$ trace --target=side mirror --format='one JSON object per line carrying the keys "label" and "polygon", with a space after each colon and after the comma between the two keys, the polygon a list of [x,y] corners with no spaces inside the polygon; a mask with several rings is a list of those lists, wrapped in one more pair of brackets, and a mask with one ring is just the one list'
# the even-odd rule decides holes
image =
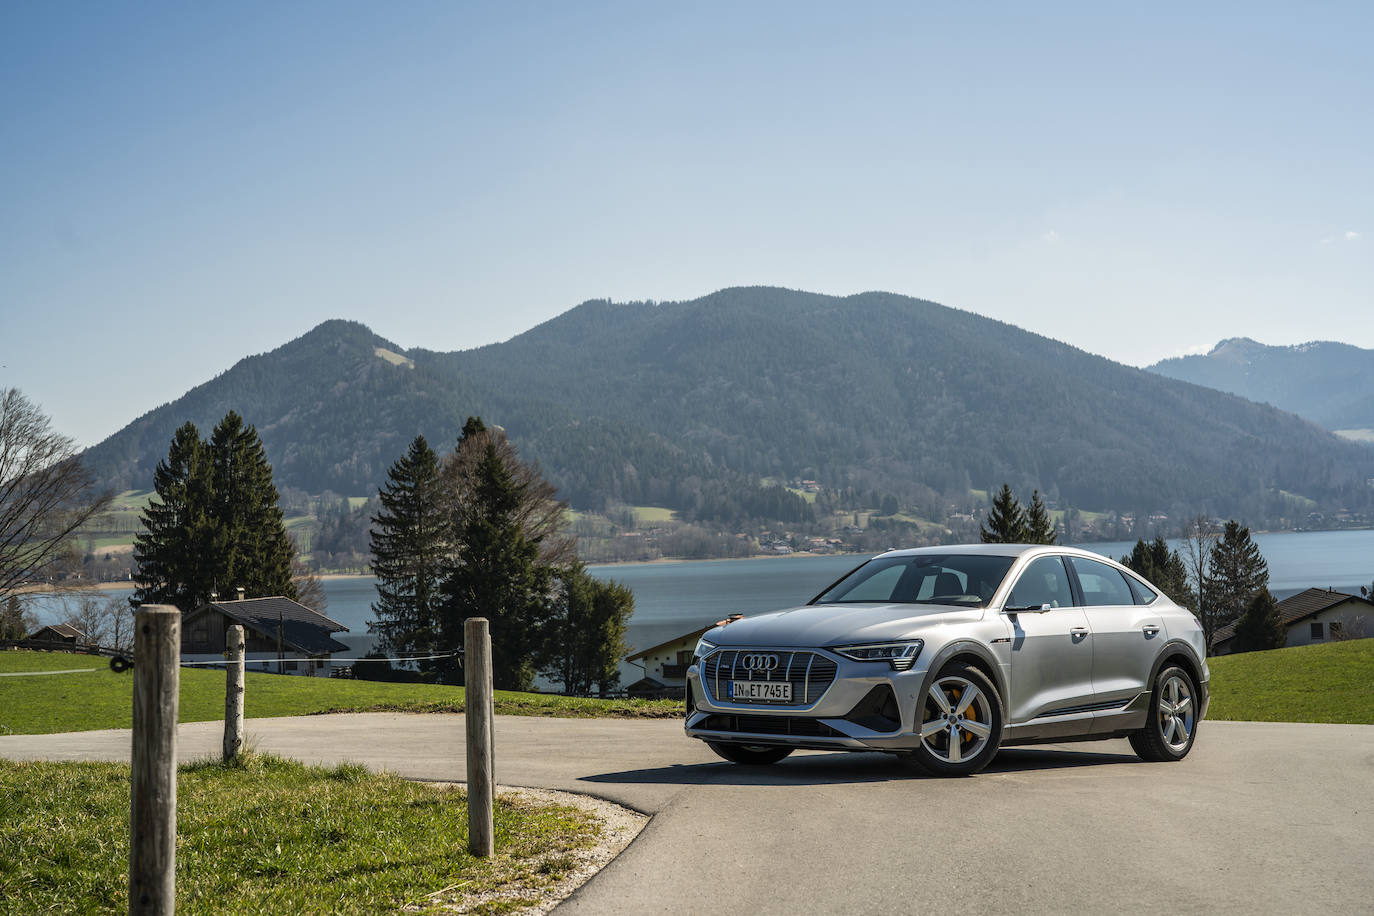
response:
{"label": "side mirror", "polygon": [[1002,613],[1012,615],[1023,613],[1046,613],[1052,610],[1052,606],[1047,603],[1037,605],[1015,606],[1007,606],[1003,608]]}

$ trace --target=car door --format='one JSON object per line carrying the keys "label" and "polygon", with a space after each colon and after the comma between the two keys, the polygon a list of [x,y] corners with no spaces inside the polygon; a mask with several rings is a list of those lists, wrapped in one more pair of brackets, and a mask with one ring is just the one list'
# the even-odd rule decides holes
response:
{"label": "car door", "polygon": [[1166,637],[1162,615],[1148,604],[1139,604],[1124,574],[1106,563],[1079,557],[1070,557],[1069,562],[1083,598],[1084,608],[1092,634],[1093,649],[1092,672],[1094,703],[1102,707],[1123,706],[1147,689],[1154,660]]}
{"label": "car door", "polygon": [[[1036,558],[1019,575],[1004,608],[1033,607],[1039,609],[1049,604],[1049,611],[1007,613],[1011,631],[1009,718],[1012,724],[1023,724],[1049,716],[1073,714],[1091,702],[1093,645],[1090,626],[1082,607],[1076,604],[1063,558],[1055,555]],[[1059,735],[1086,733],[1092,718],[1085,715],[1080,723],[1066,723],[1054,729]]]}

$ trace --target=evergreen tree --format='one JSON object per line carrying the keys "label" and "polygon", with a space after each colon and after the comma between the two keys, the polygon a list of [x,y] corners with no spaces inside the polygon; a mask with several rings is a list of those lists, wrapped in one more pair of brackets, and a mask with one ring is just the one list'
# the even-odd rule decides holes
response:
{"label": "evergreen tree", "polygon": [[154,473],[154,496],[142,514],[143,531],[135,537],[134,558],[137,569],[133,604],[172,604],[186,613],[205,603],[216,589],[216,572],[227,543],[223,532],[211,516],[212,472],[209,453],[195,426],[188,422],[175,432],[167,458],[159,463]]}
{"label": "evergreen tree", "polygon": [[[381,649],[402,654],[428,655],[448,646],[439,646],[437,617],[440,604],[440,590],[448,568],[449,538],[437,456],[422,435],[415,438],[405,455],[394,463],[379,494],[380,508],[373,520],[371,538],[372,566],[379,600],[372,605],[375,620],[369,623],[369,631],[377,635]],[[434,670],[434,662],[421,662],[422,671]]]}
{"label": "evergreen tree", "polygon": [[286,532],[270,466],[256,431],[232,411],[217,426],[208,445],[200,437],[195,425],[186,422],[174,435],[167,457],[153,474],[156,496],[142,515],[144,531],[135,538],[136,590],[131,602],[173,604],[186,613],[210,600],[213,594],[229,599],[240,586],[252,597],[275,596],[298,597],[291,571],[296,551]]}
{"label": "evergreen tree", "polygon": [[1266,587],[1255,594],[1237,623],[1234,644],[1236,653],[1281,648],[1286,644],[1287,633],[1275,599]]}
{"label": "evergreen tree", "polygon": [[32,631],[37,629],[36,619],[25,610],[24,606],[18,597],[10,594],[5,600],[4,607],[0,612],[0,640],[22,640]]}
{"label": "evergreen tree", "polygon": [[[528,690],[533,680],[535,658],[543,648],[553,567],[540,561],[542,534],[528,535],[522,521],[529,504],[531,484],[508,465],[494,431],[476,428],[471,419],[456,452],[450,479],[453,484],[453,569],[443,588],[443,603],[439,623],[439,639],[443,646],[461,645],[463,621],[468,617],[484,616],[490,621],[494,684],[498,689]],[[452,683],[457,673],[456,660],[444,660],[438,668],[441,680]]]}
{"label": "evergreen tree", "polygon": [[1037,489],[1033,491],[1032,503],[1026,514],[1025,530],[1026,534],[1026,543],[1052,545],[1057,543],[1057,536],[1054,524],[1044,503]]}
{"label": "evergreen tree", "polygon": [[1026,514],[1012,492],[1008,484],[1004,484],[994,498],[985,523],[980,524],[980,534],[983,543],[1025,543],[1028,536]]}
{"label": "evergreen tree", "polygon": [[1159,535],[1151,542],[1147,543],[1142,539],[1137,541],[1130,555],[1121,558],[1121,564],[1138,573],[1162,591],[1177,604],[1183,607],[1195,608],[1194,596],[1188,582],[1188,573],[1183,560],[1177,551],[1170,549],[1163,536]]}
{"label": "evergreen tree", "polygon": [[1217,629],[1238,619],[1250,604],[1258,592],[1267,588],[1269,579],[1267,565],[1251,536],[1248,528],[1231,519],[1225,525],[1221,536],[1216,542],[1209,560],[1208,598]]}
{"label": "evergreen tree", "polygon": [[565,693],[590,694],[594,683],[602,694],[616,687],[619,681],[619,661],[628,651],[624,641],[626,625],[634,610],[634,597],[630,589],[619,583],[601,581],[589,576],[582,564],[578,563],[556,573],[558,586],[553,602],[543,661],[543,673],[562,684]]}
{"label": "evergreen tree", "polygon": [[216,572],[216,583],[222,597],[227,597],[241,586],[249,597],[282,596],[295,599],[298,593],[291,576],[295,547],[286,532],[278,494],[262,442],[253,426],[245,424],[238,414],[231,410],[214,429],[209,444],[212,472],[212,516],[225,537],[226,547]]}

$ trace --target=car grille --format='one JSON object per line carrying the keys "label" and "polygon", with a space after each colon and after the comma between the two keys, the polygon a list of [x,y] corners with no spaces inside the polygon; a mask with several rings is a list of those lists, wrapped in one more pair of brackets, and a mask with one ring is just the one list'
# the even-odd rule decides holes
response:
{"label": "car grille", "polygon": [[[807,706],[817,701],[835,679],[837,666],[835,662],[815,652],[803,650],[793,651],[784,650],[772,651],[749,649],[723,649],[708,656],[702,663],[702,682],[711,696],[720,702],[728,702],[740,705],[782,706]],[[792,697],[790,702],[730,698],[728,684],[731,680],[774,682],[790,682]],[[769,671],[750,671],[742,666],[744,656],[755,654],[775,655],[778,659],[777,667]]]}
{"label": "car grille", "polygon": [[760,716],[712,714],[693,727],[700,730],[746,734],[759,734],[807,737],[844,737],[840,732],[814,718],[787,716]]}

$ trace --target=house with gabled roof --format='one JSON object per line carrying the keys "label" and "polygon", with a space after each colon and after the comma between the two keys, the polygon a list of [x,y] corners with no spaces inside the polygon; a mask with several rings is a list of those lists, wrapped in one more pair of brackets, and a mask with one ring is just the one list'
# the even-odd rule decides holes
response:
{"label": "house with gabled roof", "polygon": [[222,661],[226,650],[226,634],[229,626],[240,625],[244,628],[246,669],[310,676],[330,676],[332,654],[349,652],[349,647],[333,638],[334,633],[349,631],[346,626],[291,599],[281,596],[209,602],[183,617],[181,633],[181,661],[186,662]]}
{"label": "house with gabled roof", "polygon": [[[1374,637],[1374,603],[1366,598],[1329,589],[1310,588],[1276,603],[1287,634],[1286,647],[1314,644],[1350,638]],[[1219,655],[1232,653],[1238,621],[1217,630],[1212,640],[1213,653]]]}
{"label": "house with gabled roof", "polygon": [[33,633],[26,636],[24,642],[68,645],[73,647],[84,644],[86,640],[86,634],[80,629],[68,623],[60,623],[42,627]]}

